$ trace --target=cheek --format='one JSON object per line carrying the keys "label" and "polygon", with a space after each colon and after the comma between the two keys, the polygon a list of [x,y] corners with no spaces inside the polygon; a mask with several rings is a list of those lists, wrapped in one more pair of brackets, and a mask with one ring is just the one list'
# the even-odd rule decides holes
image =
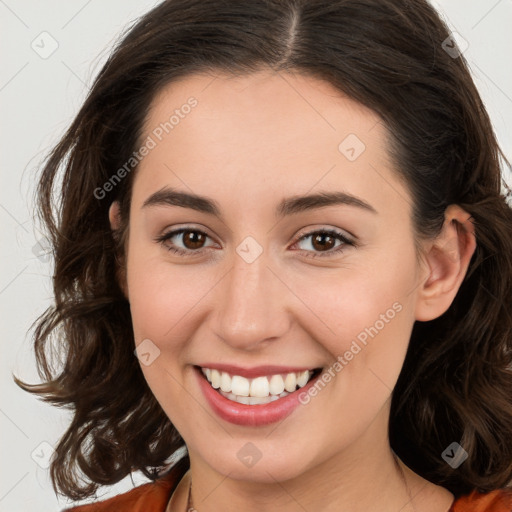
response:
{"label": "cheek", "polygon": [[[361,415],[360,407],[364,404],[370,416],[379,409],[390,394],[395,385],[401,370],[407,349],[414,320],[414,301],[415,273],[415,258],[413,252],[404,252],[381,259],[387,263],[379,266],[377,258],[372,266],[342,269],[320,279],[318,272],[309,278],[305,274],[298,282],[297,294],[307,299],[315,314],[304,315],[302,326],[323,345],[332,357],[328,370],[333,377],[331,390],[340,407],[356,417]],[[361,429],[366,418],[361,417]]]}
{"label": "cheek", "polygon": [[127,277],[131,314],[136,345],[151,342],[149,352],[156,351],[158,356],[147,365],[141,360],[141,369],[151,390],[177,428],[182,426],[183,416],[189,401],[181,383],[185,380],[184,368],[190,359],[188,353],[189,342],[193,335],[193,325],[197,318],[196,308],[199,302],[212,286],[205,279],[201,280],[194,276],[193,265],[171,265],[160,256],[158,258],[139,248],[134,248],[129,254],[127,269]]}
{"label": "cheek", "polygon": [[[332,357],[325,373],[330,375],[325,385],[330,391],[318,393],[320,404],[332,410],[331,422],[333,439],[339,437],[340,446],[367,428],[389,398],[402,368],[414,320],[414,308],[410,292],[414,273],[403,272],[397,263],[396,268],[388,268],[387,273],[374,270],[365,275],[347,272],[345,278],[333,279],[318,282],[316,287],[311,286],[312,282],[302,281],[303,291],[309,290],[308,300],[318,317],[309,314],[310,322],[301,324],[314,336],[314,324],[322,330],[316,332],[316,340],[322,344]],[[347,437],[339,436],[340,429],[344,431]],[[351,425],[347,427],[346,418],[351,418]]]}
{"label": "cheek", "polygon": [[142,339],[148,337],[160,346],[171,337],[184,337],[183,329],[187,326],[187,316],[214,285],[214,278],[210,282],[208,273],[201,272],[202,279],[197,278],[197,267],[194,271],[194,265],[173,265],[166,261],[161,255],[145,254],[145,251],[135,248],[131,251],[128,261],[127,277],[130,303],[135,339],[138,343]]}
{"label": "cheek", "polygon": [[[412,267],[405,272],[397,264],[395,268],[387,268],[385,272],[375,267],[368,271],[359,271],[355,269],[338,269],[333,273],[321,275],[318,271],[310,274],[304,273],[295,282],[294,291],[310,308],[310,313],[303,315],[302,319],[304,327],[325,346],[334,357],[351,350],[357,352],[356,342],[362,347],[368,347],[373,339],[395,339],[402,338],[402,345],[408,342],[411,326],[414,320],[411,314],[413,281],[414,271]],[[393,341],[392,346],[398,345]]]}

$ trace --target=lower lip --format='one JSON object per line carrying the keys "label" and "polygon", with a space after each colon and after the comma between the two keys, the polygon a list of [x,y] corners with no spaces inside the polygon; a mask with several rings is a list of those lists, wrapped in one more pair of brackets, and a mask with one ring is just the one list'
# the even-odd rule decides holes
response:
{"label": "lower lip", "polygon": [[292,413],[300,404],[298,397],[299,393],[306,392],[312,387],[321,373],[304,386],[284,397],[267,404],[251,405],[242,404],[228,399],[223,396],[210,385],[199,368],[195,367],[194,370],[199,380],[199,385],[202,391],[214,412],[221,418],[231,423],[246,426],[261,426],[271,424],[282,420]]}

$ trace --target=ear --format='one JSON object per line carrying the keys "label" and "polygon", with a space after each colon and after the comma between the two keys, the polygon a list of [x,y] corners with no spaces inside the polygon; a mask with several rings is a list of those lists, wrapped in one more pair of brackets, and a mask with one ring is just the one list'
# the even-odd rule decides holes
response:
{"label": "ear", "polygon": [[476,240],[474,227],[471,216],[464,210],[457,205],[450,205],[445,212],[445,219],[441,232],[434,242],[430,242],[429,247],[424,257],[428,268],[426,279],[421,284],[417,294],[416,313],[416,320],[427,321],[437,318],[447,311],[453,301],[466,274],[472,256],[476,248]]}
{"label": "ear", "polygon": [[[123,293],[128,301],[128,292],[126,278],[126,264],[124,255],[127,251],[123,251],[123,255],[116,254],[116,278]],[[111,230],[112,228],[114,238],[117,239],[117,232],[121,226],[120,205],[119,201],[114,201],[109,208],[109,219]]]}
{"label": "ear", "polygon": [[109,216],[110,226],[113,231],[117,231],[120,227],[121,223],[120,210],[120,205],[119,201],[114,201],[111,205],[109,209]]}

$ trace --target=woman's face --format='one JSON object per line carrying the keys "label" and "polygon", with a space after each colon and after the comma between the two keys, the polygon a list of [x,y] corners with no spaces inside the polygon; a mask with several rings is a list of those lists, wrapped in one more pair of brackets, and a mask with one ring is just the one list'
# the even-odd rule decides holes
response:
{"label": "woman's face", "polygon": [[[402,366],[417,309],[419,286],[427,271],[417,263],[413,237],[410,193],[394,173],[388,158],[385,128],[377,115],[319,80],[296,75],[262,72],[240,77],[195,75],[169,85],[155,98],[144,127],[142,159],[134,179],[129,225],[126,284],[141,367],[154,395],[187,443],[193,465],[239,478],[264,482],[292,478],[340,456],[346,461],[379,454],[386,441],[390,396]],[[299,390],[279,399],[283,384],[295,390],[294,372],[303,386],[308,371],[322,368],[324,373]],[[243,404],[247,394],[260,396],[260,403]],[[234,393],[227,398],[213,388],[220,385]],[[198,368],[210,368],[210,372],[211,386]]]}

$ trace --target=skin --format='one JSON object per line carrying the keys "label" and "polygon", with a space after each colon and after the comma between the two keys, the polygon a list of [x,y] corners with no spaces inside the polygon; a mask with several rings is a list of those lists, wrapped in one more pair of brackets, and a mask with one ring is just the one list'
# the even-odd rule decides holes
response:
{"label": "skin", "polygon": [[[423,257],[416,258],[409,191],[389,164],[385,126],[374,112],[346,97],[330,85],[308,76],[263,71],[239,77],[198,74],[168,85],[154,98],[144,128],[143,140],[193,95],[199,102],[142,161],[134,178],[122,287],[130,303],[136,345],[148,338],[161,352],[150,365],[140,365],[152,391],[187,444],[192,467],[175,494],[173,510],[185,510],[189,478],[193,481],[193,502],[199,512],[230,510],[291,512],[313,510],[362,512],[379,508],[380,512],[395,511],[446,512],[454,499],[450,492],[417,476],[404,465],[405,483],[392,457],[387,432],[391,393],[402,367],[413,324],[438,317],[450,306],[464,277],[476,243],[468,214],[454,204],[447,209],[444,228],[437,239],[422,241]],[[328,368],[349,349],[356,336],[376,322],[396,302],[402,308],[307,405],[302,405],[280,423],[259,427],[235,426],[214,415],[199,388],[191,368],[209,360],[249,367],[270,364]],[[371,204],[377,214],[352,205],[337,204],[280,218],[273,212],[282,198],[321,191],[344,191]],[[179,206],[142,206],[150,195],[166,186],[212,198],[218,203],[223,218]],[[355,238],[357,246],[346,245],[342,252],[315,246],[312,237],[299,241],[299,235],[332,228]],[[201,244],[187,244],[180,235],[161,244],[154,240],[159,235],[184,226],[201,230],[209,236]],[[356,134],[367,148],[352,162],[337,148],[348,134]],[[235,250],[250,235],[264,250],[256,260],[248,264]],[[253,467],[245,467],[236,453],[250,441],[262,455]],[[114,201],[109,212],[112,229],[119,228],[119,205]],[[175,255],[167,249],[173,243],[191,256]]]}

